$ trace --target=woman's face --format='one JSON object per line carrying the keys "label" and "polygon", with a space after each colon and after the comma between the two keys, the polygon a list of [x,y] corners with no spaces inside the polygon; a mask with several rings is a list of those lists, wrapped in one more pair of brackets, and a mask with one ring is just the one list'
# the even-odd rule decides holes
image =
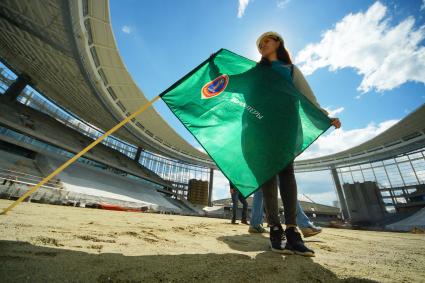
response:
{"label": "woman's face", "polygon": [[267,36],[261,40],[259,46],[260,53],[262,56],[267,58],[268,57],[272,54],[276,52],[280,44],[280,41],[274,39],[274,38]]}

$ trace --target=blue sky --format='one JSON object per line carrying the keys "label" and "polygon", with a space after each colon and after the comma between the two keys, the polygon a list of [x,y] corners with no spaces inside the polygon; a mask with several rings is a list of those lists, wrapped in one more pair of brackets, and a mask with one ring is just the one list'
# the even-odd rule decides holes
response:
{"label": "blue sky", "polygon": [[[260,59],[254,42],[261,33],[271,30],[281,33],[294,61],[302,70],[321,105],[342,121],[342,128],[337,130],[331,129],[298,158],[306,158],[329,154],[354,146],[371,138],[388,128],[425,102],[425,0],[383,1],[354,0],[350,1],[331,0],[319,1],[286,0],[282,1],[270,0],[218,0],[214,1],[198,0],[161,1],[111,0],[110,7],[112,24],[116,42],[125,63],[133,78],[147,97],[152,98],[164,90],[220,48],[226,48],[254,60]],[[336,198],[329,172],[297,174],[299,191],[311,197],[314,201],[329,204]],[[184,138],[198,148],[197,143],[161,101],[154,106],[161,114]],[[228,197],[228,187],[225,178],[217,174],[214,189],[214,198]]]}

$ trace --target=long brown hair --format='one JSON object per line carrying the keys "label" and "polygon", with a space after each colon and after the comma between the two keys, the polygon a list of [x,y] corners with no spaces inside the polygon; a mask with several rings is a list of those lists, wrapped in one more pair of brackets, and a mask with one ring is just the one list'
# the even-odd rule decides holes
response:
{"label": "long brown hair", "polygon": [[[280,43],[280,44],[276,52],[277,52],[277,56],[278,60],[282,61],[287,64],[293,64],[290,56],[288,51],[285,47],[283,42],[277,38],[275,37],[270,36],[273,40],[281,42]],[[268,58],[262,57],[260,61],[259,60],[259,64],[267,65],[271,65],[271,63]]]}

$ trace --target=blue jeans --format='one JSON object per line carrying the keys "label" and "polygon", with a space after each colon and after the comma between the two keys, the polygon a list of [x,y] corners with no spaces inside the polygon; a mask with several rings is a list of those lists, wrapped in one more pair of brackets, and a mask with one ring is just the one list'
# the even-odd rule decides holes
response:
{"label": "blue jeans", "polygon": [[296,214],[296,219],[298,227],[302,228],[306,228],[312,225],[308,217],[304,212],[301,206],[299,201],[297,199]]}
{"label": "blue jeans", "polygon": [[244,221],[248,220],[247,219],[247,214],[248,204],[244,197],[237,191],[233,192],[235,193],[231,193],[232,203],[232,221],[236,221],[236,216],[238,208],[238,201],[240,201],[242,203],[243,207],[241,220]]}
{"label": "blue jeans", "polygon": [[[255,227],[263,223],[263,196],[262,189],[259,189],[258,191],[254,193],[252,206],[251,213],[251,219],[250,224],[251,226]],[[296,210],[296,220],[299,228],[306,228],[312,225],[309,218],[308,217],[304,212],[299,201],[297,199]],[[282,219],[283,224],[284,223],[284,219]]]}
{"label": "blue jeans", "polygon": [[[299,201],[297,199],[296,206],[296,216],[297,226],[300,228],[305,228],[309,227],[313,224],[308,217],[304,212]],[[285,216],[283,215],[282,214],[281,219],[282,223],[285,223]]]}
{"label": "blue jeans", "polygon": [[256,227],[262,224],[263,222],[263,193],[261,188],[254,193],[253,197],[253,201],[252,205],[251,214],[250,226]]}

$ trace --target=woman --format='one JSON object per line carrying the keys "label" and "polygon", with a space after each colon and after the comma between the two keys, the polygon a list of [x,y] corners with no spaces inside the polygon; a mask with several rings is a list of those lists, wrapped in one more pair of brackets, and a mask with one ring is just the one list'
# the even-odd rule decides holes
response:
{"label": "woman", "polygon": [[[277,182],[276,177],[273,177],[262,186],[264,201],[270,226],[270,243],[273,251],[286,254],[298,254],[306,256],[314,256],[314,251],[305,246],[300,234],[297,229],[296,214],[297,192],[297,187],[294,172],[293,161],[277,174],[280,182],[280,193],[284,208],[286,229],[283,231],[278,214],[277,189]],[[257,46],[259,51],[262,56],[260,64],[271,67],[285,79],[292,81],[295,87],[308,99],[327,115],[327,111],[320,107],[312,91],[301,72],[292,62],[288,52],[285,47],[282,37],[276,32],[266,32],[259,37],[257,41]],[[331,118],[331,123],[335,128],[339,128],[341,124],[338,118]]]}
{"label": "woman", "polygon": [[[264,210],[263,201],[263,196],[262,189],[258,189],[253,195],[253,199],[252,203],[251,214],[248,232],[251,233],[264,233],[267,231],[262,227],[263,221],[263,208]],[[296,210],[296,220],[298,227],[301,231],[304,237],[310,237],[318,234],[322,232],[322,228],[314,225],[314,224],[308,217],[303,210],[299,201],[297,199]],[[284,222],[284,220],[281,221]]]}

